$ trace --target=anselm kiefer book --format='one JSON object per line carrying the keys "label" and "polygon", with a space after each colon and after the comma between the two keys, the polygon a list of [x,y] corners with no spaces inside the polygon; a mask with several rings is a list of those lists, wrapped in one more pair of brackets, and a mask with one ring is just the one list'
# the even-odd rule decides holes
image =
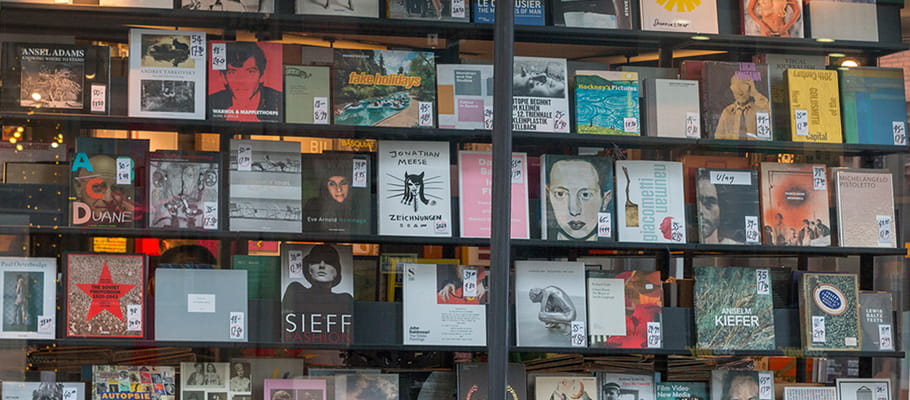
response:
{"label": "anselm kiefer book", "polygon": [[317,343],[351,344],[353,339],[353,259],[351,246],[325,244],[313,245],[283,244],[281,248],[281,281],[282,289],[281,312],[281,329],[282,343]]}
{"label": "anselm kiefer book", "polygon": [[70,226],[113,227],[144,227],[146,167],[146,160],[149,144],[149,140],[119,139],[109,139],[80,137],[76,139],[75,154],[71,163],[71,183],[69,200],[71,205]]}

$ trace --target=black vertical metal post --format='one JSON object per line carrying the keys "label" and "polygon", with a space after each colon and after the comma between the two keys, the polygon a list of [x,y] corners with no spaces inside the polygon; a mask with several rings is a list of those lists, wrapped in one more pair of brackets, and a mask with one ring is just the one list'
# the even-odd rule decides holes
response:
{"label": "black vertical metal post", "polygon": [[488,307],[487,329],[489,400],[507,400],[506,392],[509,348],[509,328],[511,319],[509,307],[510,235],[511,215],[510,211],[511,193],[512,115],[512,85],[514,46],[514,0],[495,0],[494,54],[494,90],[492,146],[493,172],[492,183],[491,264],[490,301]]}

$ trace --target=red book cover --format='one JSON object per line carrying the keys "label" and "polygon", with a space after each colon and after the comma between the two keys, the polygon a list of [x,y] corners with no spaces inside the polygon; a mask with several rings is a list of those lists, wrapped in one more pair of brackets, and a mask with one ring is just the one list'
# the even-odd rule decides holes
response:
{"label": "red book cover", "polygon": [[788,246],[829,246],[831,242],[831,234],[826,169],[825,165],[806,164],[761,163],[761,207],[764,230],[763,237],[765,245]]}
{"label": "red book cover", "polygon": [[146,282],[146,256],[139,254],[86,254],[70,253],[65,255],[66,261],[66,337],[123,337],[144,338],[146,334],[145,312]]}
{"label": "red book cover", "polygon": [[210,41],[210,47],[208,93],[208,113],[211,120],[279,122],[283,121],[283,51],[281,43],[221,41]]}

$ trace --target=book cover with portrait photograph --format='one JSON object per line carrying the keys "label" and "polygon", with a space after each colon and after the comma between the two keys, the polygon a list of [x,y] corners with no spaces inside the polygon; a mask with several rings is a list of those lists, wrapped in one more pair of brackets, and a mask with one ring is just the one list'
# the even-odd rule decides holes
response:
{"label": "book cover with portrait photograph", "polygon": [[696,204],[700,244],[745,244],[756,245],[761,243],[761,232],[758,172],[754,170],[720,169],[699,168],[696,174]]}
{"label": "book cover with portrait photograph", "polygon": [[775,394],[774,387],[773,371],[737,370],[712,370],[710,382],[711,394],[711,399],[734,399],[738,398],[747,399],[773,399]]}
{"label": "book cover with portrait photograph", "polygon": [[0,286],[2,293],[0,300],[0,338],[31,338],[54,339],[56,332],[56,281],[57,259],[51,258],[0,257]]}
{"label": "book cover with portrait photograph", "polygon": [[208,117],[212,120],[255,122],[284,122],[283,71],[283,51],[281,43],[226,41],[210,41],[207,99]]}
{"label": "book cover with portrait photograph", "polygon": [[181,399],[186,400],[251,400],[250,367],[247,363],[239,362],[230,363],[226,362],[182,362],[180,366],[181,372],[180,380],[181,386]]}
{"label": "book cover with portrait photograph", "polygon": [[704,62],[701,81],[702,87],[702,100],[705,125],[701,128],[706,132],[708,138],[738,140],[772,140],[772,126],[771,107],[769,97],[770,89],[769,70],[766,64],[723,62],[713,62]]}
{"label": "book cover with portrait photograph", "polygon": [[362,234],[371,234],[374,230],[373,200],[372,191],[375,167],[371,153],[332,152],[319,154],[303,154],[302,159],[302,170],[301,185],[303,193],[303,232]]}
{"label": "book cover with portrait photograph", "polygon": [[281,329],[282,343],[319,343],[345,345],[353,343],[353,258],[351,246],[326,244],[314,245],[283,243],[281,247]]}

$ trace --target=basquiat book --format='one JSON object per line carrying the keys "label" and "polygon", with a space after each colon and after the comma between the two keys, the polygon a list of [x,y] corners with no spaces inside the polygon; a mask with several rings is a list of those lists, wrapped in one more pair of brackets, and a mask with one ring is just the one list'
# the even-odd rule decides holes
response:
{"label": "basquiat book", "polygon": [[330,68],[319,66],[285,65],[284,69],[285,93],[285,108],[286,122],[291,123],[322,124],[331,124],[330,107],[331,103],[330,76]]}
{"label": "basquiat book", "polygon": [[790,140],[797,142],[843,143],[837,71],[829,70],[815,70],[789,69],[784,73],[788,90],[788,98],[790,126]]}
{"label": "basquiat book", "polygon": [[486,268],[460,265],[404,263],[402,267],[404,271],[403,288],[403,328],[405,345],[466,346],[486,346],[486,305],[489,294],[489,281]]}
{"label": "basquiat book", "polygon": [[284,122],[284,112],[282,50],[282,44],[265,42],[211,41],[209,53],[208,89],[207,107],[209,119],[214,120],[257,122]]}
{"label": "basquiat book", "polygon": [[438,124],[440,128],[455,129],[492,129],[493,115],[493,65],[452,64],[437,64],[437,72]]}
{"label": "basquiat book", "polygon": [[84,137],[78,137],[76,141],[75,154],[70,166],[70,226],[110,227],[143,227],[145,223],[147,168],[149,141],[134,139],[108,139]]}
{"label": "basquiat book", "polygon": [[318,154],[304,154],[302,161],[302,175],[301,182],[304,200],[303,217],[303,231],[360,234],[369,234],[373,232],[373,201],[371,190],[374,177],[374,167],[372,155],[368,153],[348,153],[337,152]]}
{"label": "basquiat book", "polygon": [[146,256],[139,254],[89,254],[67,253],[65,257],[65,291],[66,295],[65,320],[66,326],[65,333],[66,337],[126,337],[141,338],[146,335]]}
{"label": "basquiat book", "polygon": [[696,203],[700,243],[713,244],[761,244],[761,232],[758,172],[753,170],[713,169],[699,168],[696,177]]}
{"label": "basquiat book", "polygon": [[702,98],[705,124],[703,128],[708,134],[710,138],[719,139],[748,140],[772,140],[771,105],[769,99],[770,85],[768,77],[768,66],[764,64],[723,62],[704,62],[701,81],[703,93]]}
{"label": "basquiat book", "polygon": [[281,248],[281,329],[282,343],[330,343],[344,345],[353,343],[353,259],[351,246],[326,244],[316,245],[290,244],[284,243]]}
{"label": "basquiat book", "polygon": [[737,267],[695,267],[695,317],[697,332],[697,344],[698,348],[725,350],[775,350],[774,314],[773,310],[771,277],[769,269]]}
{"label": "basquiat book", "polygon": [[633,160],[620,160],[615,163],[617,181],[614,192],[617,206],[617,222],[618,240],[626,242],[643,242],[686,243],[686,216],[684,210],[684,203],[682,179],[682,163],[674,162]]}
{"label": "basquiat book", "polygon": [[203,152],[189,153],[160,150],[149,154],[148,213],[148,228],[179,229],[216,230],[220,227],[220,203],[219,191],[221,184],[221,156],[215,152]]}
{"label": "basquiat book", "polygon": [[761,163],[761,204],[763,227],[763,240],[766,245],[787,246],[829,246],[831,242],[831,226],[829,216],[827,174],[825,165],[799,164]]}
{"label": "basquiat book", "polygon": [[229,226],[231,231],[259,231],[300,232],[302,228],[301,207],[301,159],[299,142],[283,141],[239,140],[233,138],[230,143],[229,181],[230,185],[229,214]]}
{"label": "basquiat book", "polygon": [[130,38],[128,96],[129,117],[175,118],[180,119],[206,119],[206,36],[204,32],[168,30],[130,29]]}
{"label": "basquiat book", "polygon": [[613,182],[613,161],[611,157],[599,156],[543,155],[541,159],[541,195],[547,198],[541,200],[541,238],[549,240],[575,240],[608,241],[616,239],[613,233],[613,193],[615,193]]}
{"label": "basquiat book", "polygon": [[452,227],[449,149],[449,142],[437,142],[379,141],[379,161],[377,197],[378,201],[377,214],[379,235],[424,236],[450,237],[453,231]]}
{"label": "basquiat book", "polygon": [[741,0],[743,13],[742,26],[742,33],[749,36],[782,37],[802,38],[804,34],[803,23],[803,0],[788,0],[784,2],[776,2],[769,0]]}
{"label": "basquiat book", "polygon": [[577,133],[624,135],[640,135],[639,100],[638,76],[636,72],[613,71],[576,71],[575,78],[575,113],[576,121],[575,128]]}
{"label": "basquiat book", "polygon": [[850,169],[836,168],[832,173],[835,196],[836,215],[838,239],[837,244],[842,247],[893,247],[897,246],[892,175],[889,170],[865,169]]}
{"label": "basquiat book", "polygon": [[[461,237],[484,237],[489,238],[491,234],[492,212],[492,154],[487,152],[459,151],[458,156],[459,199],[460,231]],[[511,173],[511,221],[510,234],[512,238],[526,239],[530,237],[528,198],[529,179],[528,174],[528,158],[526,153],[513,153]]]}
{"label": "basquiat book", "polygon": [[[92,380],[92,396],[92,400],[108,400],[128,398],[156,400],[176,400],[176,368],[164,366],[126,365],[91,365]],[[194,400],[204,400],[200,396]]]}
{"label": "basquiat book", "polygon": [[799,277],[799,301],[801,336],[804,350],[839,351],[858,350],[862,348],[858,294],[858,277],[854,274],[818,273],[806,273]]}
{"label": "basquiat book", "polygon": [[57,260],[51,258],[0,257],[0,286],[2,293],[0,300],[0,318],[0,338],[31,338],[54,339],[56,330],[56,280]]}
{"label": "basquiat book", "polygon": [[584,266],[583,262],[529,261],[515,261],[515,295],[516,309],[515,314],[517,345],[523,347],[562,347],[587,346],[586,329],[578,329],[586,324],[586,300]]}
{"label": "basquiat book", "polygon": [[632,29],[632,7],[631,0],[614,1],[610,0],[550,0],[553,18],[553,25],[558,26],[609,29]]}
{"label": "basquiat book", "polygon": [[570,127],[566,59],[548,58],[515,57],[513,69],[513,109],[512,116],[513,129],[519,131],[550,132],[560,132],[569,133]]}
{"label": "basquiat book", "polygon": [[[607,271],[589,271],[587,278],[589,339],[590,347],[638,349],[663,347],[662,321],[663,291],[658,270],[650,272],[634,270],[616,273]],[[603,308],[617,300],[619,308]]]}
{"label": "basquiat book", "polygon": [[907,145],[907,119],[903,70],[895,68],[878,68],[865,67],[838,70],[845,143],[892,145]]}

